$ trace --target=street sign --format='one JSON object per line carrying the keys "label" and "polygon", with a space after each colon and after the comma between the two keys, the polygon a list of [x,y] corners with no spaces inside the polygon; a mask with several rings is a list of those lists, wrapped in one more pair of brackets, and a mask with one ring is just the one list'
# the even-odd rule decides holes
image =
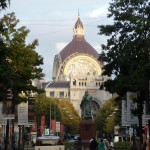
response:
{"label": "street sign", "polygon": [[2,117],[5,119],[15,119],[15,114],[2,114]]}
{"label": "street sign", "polygon": [[129,129],[129,133],[130,135],[133,134],[133,128],[130,127]]}
{"label": "street sign", "polygon": [[50,135],[49,128],[45,128],[44,135]]}
{"label": "street sign", "polygon": [[28,103],[26,102],[27,103],[23,102],[19,104],[18,107],[18,125],[28,125]]}
{"label": "street sign", "polygon": [[56,122],[56,132],[60,132],[60,122]]}

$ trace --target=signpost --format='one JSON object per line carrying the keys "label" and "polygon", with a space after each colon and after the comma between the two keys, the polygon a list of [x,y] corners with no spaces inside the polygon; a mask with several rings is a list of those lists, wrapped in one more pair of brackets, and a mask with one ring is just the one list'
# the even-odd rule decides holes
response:
{"label": "signpost", "polygon": [[1,101],[0,104],[0,125],[7,125],[7,119],[5,118],[4,117],[2,114],[3,103]]}
{"label": "signpost", "polygon": [[56,122],[56,132],[60,132],[60,122]]}
{"label": "signpost", "polygon": [[[133,103],[132,99],[133,97],[137,97],[137,93],[133,92],[127,92],[127,100],[122,100],[122,126],[131,126],[133,124],[138,124],[138,117],[133,115],[132,113],[132,109],[135,110],[133,109],[137,108],[137,104],[135,103]],[[144,126],[146,123],[147,123],[145,117],[146,119],[145,109],[145,105],[143,106],[144,110],[143,113],[144,111],[144,113],[142,117],[142,122]]]}
{"label": "signpost", "polygon": [[18,107],[18,125],[28,125],[28,103],[26,102],[27,103],[23,102],[19,104]]}

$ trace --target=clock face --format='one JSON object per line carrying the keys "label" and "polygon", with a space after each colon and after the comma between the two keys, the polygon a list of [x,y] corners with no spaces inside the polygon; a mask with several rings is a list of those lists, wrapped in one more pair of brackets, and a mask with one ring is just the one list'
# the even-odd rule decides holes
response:
{"label": "clock face", "polygon": [[69,76],[79,76],[83,77],[82,76],[84,77],[88,75],[88,74],[93,75],[97,75],[97,73],[98,75],[97,70],[95,66],[92,62],[85,59],[79,59],[77,60],[72,64],[68,67],[67,74]]}

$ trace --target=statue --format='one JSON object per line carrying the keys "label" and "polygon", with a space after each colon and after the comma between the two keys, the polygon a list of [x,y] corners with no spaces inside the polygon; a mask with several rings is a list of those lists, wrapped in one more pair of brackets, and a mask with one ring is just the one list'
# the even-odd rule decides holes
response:
{"label": "statue", "polygon": [[89,91],[85,91],[85,93],[83,97],[80,105],[81,111],[81,118],[84,120],[88,120],[93,119],[92,110],[92,96],[87,92]]}

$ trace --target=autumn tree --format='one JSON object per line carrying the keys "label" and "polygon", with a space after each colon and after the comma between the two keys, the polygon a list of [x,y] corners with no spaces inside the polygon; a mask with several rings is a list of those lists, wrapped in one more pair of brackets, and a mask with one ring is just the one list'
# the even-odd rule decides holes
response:
{"label": "autumn tree", "polygon": [[120,103],[119,105],[118,102],[115,101],[115,97],[114,97],[110,99],[105,102],[97,114],[95,119],[96,129],[99,133],[100,134],[104,133],[111,134],[114,132],[114,126],[116,125],[120,125],[121,121],[120,123],[121,119],[120,121],[120,115],[119,113],[119,117],[117,113],[115,113],[115,110],[117,107],[119,111],[120,107]]}
{"label": "autumn tree", "polygon": [[55,120],[62,123],[65,127],[69,133],[78,133],[79,129],[79,124],[80,118],[77,112],[74,108],[72,104],[69,101],[65,100],[61,100],[53,98],[51,98],[47,97],[44,93],[42,94],[38,94],[35,98],[35,103],[36,109],[35,107],[36,113],[37,123],[39,127],[40,123],[41,115],[43,115],[44,114],[46,119],[45,122],[46,125],[49,126],[50,126],[50,120]]}
{"label": "autumn tree", "polygon": [[62,118],[61,120],[61,113],[59,107],[59,100],[57,99],[51,98],[46,96],[45,93],[41,93],[43,94],[37,94],[35,97],[35,112],[36,112],[35,114],[37,123],[37,127],[39,128],[41,120],[41,116],[44,115],[45,117],[45,126],[50,127],[51,120],[55,119],[56,120],[61,122]]}
{"label": "autumn tree", "polygon": [[60,107],[62,121],[66,128],[68,133],[79,133],[79,126],[80,118],[78,112],[75,110],[73,105],[67,100],[60,100],[59,103],[59,109]]}
{"label": "autumn tree", "polygon": [[107,75],[110,76],[114,75],[114,78],[108,80],[103,85],[108,91],[112,93],[117,93],[121,97],[125,96],[127,91],[133,92],[137,92],[138,94],[136,101],[137,105],[137,109],[133,111],[138,116],[140,132],[141,141],[142,143],[142,123],[143,105],[144,101],[148,98],[147,94],[148,90],[148,85],[150,78],[150,12],[150,4],[149,0],[114,0],[110,5],[108,9],[109,11],[108,18],[113,18],[113,23],[110,25],[99,25],[98,27],[100,30],[99,34],[102,35],[108,36],[107,44],[102,44],[102,52],[99,57],[100,61],[104,61],[105,63],[103,75]]}

